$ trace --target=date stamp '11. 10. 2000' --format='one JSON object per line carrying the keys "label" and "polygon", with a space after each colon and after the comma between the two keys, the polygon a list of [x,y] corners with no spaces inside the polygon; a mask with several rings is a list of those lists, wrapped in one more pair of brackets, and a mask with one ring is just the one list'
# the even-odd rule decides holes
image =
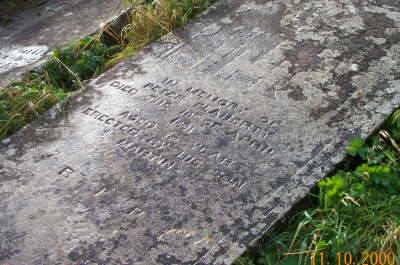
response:
{"label": "date stamp '11. 10. 2000'", "polygon": [[387,252],[383,251],[364,251],[360,253],[344,252],[337,252],[334,262],[327,259],[326,254],[322,251],[317,252],[312,252],[311,257],[311,265],[372,265],[398,265],[399,263],[397,262],[395,253],[391,251]]}

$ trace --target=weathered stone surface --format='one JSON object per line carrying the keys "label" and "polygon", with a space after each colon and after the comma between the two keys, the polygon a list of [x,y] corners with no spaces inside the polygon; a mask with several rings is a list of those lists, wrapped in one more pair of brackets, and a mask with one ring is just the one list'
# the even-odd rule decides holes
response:
{"label": "weathered stone surface", "polygon": [[47,123],[36,122],[2,143],[0,150],[0,241],[0,260],[2,264],[132,264],[139,265],[162,264],[230,264],[247,246],[252,244],[280,218],[342,159],[350,138],[367,136],[400,103],[400,7],[398,1],[349,1],[339,0],[273,1],[221,0],[203,16],[190,23],[174,37],[170,34],[162,42],[152,45],[133,58],[125,61],[93,82],[83,91],[73,96],[67,112],[54,110],[48,114]]}
{"label": "weathered stone surface", "polygon": [[14,12],[11,17],[12,21],[6,25],[0,26],[0,86],[6,86],[10,80],[18,80],[20,75],[24,72],[44,62],[47,54],[51,53],[54,48],[58,45],[82,38],[100,29],[102,24],[110,21],[117,17],[123,10],[123,4],[121,0],[74,0],[70,1],[54,0],[50,0],[44,4],[34,9]]}

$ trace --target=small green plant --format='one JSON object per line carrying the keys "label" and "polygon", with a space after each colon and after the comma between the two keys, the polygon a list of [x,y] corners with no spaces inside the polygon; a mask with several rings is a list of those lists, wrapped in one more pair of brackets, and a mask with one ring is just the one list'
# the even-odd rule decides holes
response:
{"label": "small green plant", "polygon": [[355,138],[351,140],[351,145],[348,149],[348,153],[352,156],[355,157],[358,155],[364,159],[366,160],[369,149],[366,145],[364,140],[363,139]]}
{"label": "small green plant", "polygon": [[15,131],[21,128],[29,122],[38,117],[56,103],[65,100],[67,97],[67,93],[62,89],[51,85],[51,81],[49,80],[47,75],[42,75],[35,73],[31,73],[26,75],[22,81],[15,83],[8,88],[1,91],[0,98],[0,139],[6,138]]}
{"label": "small green plant", "polygon": [[80,88],[82,85],[82,80],[90,80],[106,70],[106,65],[108,61],[112,56],[121,51],[121,45],[116,45],[109,47],[102,43],[98,37],[93,37],[89,36],[78,42],[72,43],[56,49],[53,53],[54,59],[50,60],[45,66],[45,70],[55,86],[62,88],[66,91],[73,91]]}
{"label": "small green plant", "polygon": [[332,177],[324,180],[319,183],[320,193],[320,200],[321,202],[325,202],[325,209],[327,206],[331,206],[339,202],[342,198],[344,194],[345,182],[344,178],[338,175],[336,175]]}

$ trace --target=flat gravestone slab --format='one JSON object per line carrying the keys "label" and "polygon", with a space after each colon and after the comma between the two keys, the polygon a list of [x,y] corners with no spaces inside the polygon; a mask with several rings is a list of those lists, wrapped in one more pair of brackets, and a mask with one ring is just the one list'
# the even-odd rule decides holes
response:
{"label": "flat gravestone slab", "polygon": [[229,264],[259,238],[340,161],[351,138],[367,136],[400,103],[400,7],[398,1],[344,1],[340,0],[276,1],[221,0],[204,15],[190,23],[174,36],[170,35],[104,74],[73,96],[67,111],[52,111],[47,115],[46,122],[36,122],[2,143],[0,150],[0,262],[7,265],[65,264],[204,265]]}
{"label": "flat gravestone slab", "polygon": [[[12,80],[18,80],[21,74],[44,62],[47,54],[51,53],[56,46],[67,43],[74,40],[80,39],[96,31],[101,28],[101,24],[108,22],[116,18],[123,10],[123,0],[71,0],[67,1],[59,0],[48,0],[46,3],[30,10],[21,10],[6,14],[7,19],[11,19],[10,23],[4,24],[0,24],[0,86],[5,86]],[[0,12],[0,16],[5,15]]]}

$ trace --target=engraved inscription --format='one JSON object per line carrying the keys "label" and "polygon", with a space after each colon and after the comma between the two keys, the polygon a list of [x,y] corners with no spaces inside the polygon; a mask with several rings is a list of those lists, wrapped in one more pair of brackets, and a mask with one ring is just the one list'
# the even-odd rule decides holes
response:
{"label": "engraved inscription", "polygon": [[[240,192],[246,187],[249,177],[243,167],[243,161],[240,162],[215,146],[197,141],[189,145],[185,144],[189,133],[192,137],[195,135],[209,129],[217,130],[220,135],[231,139],[226,142],[229,146],[238,144],[251,150],[270,155],[274,153],[274,149],[267,141],[271,133],[278,129],[279,123],[266,115],[262,115],[255,121],[245,117],[251,113],[250,108],[242,103],[233,101],[227,98],[212,93],[200,87],[188,86],[178,80],[167,77],[163,77],[158,80],[145,82],[137,89],[131,85],[128,80],[111,80],[107,86],[128,94],[134,95],[144,93],[140,98],[148,102],[149,106],[160,107],[173,115],[163,125],[150,120],[128,109],[120,111],[117,115],[110,115],[92,108],[87,108],[82,113],[100,122],[105,126],[125,134],[122,138],[116,140],[116,144],[123,152],[147,162],[146,167],[156,167],[163,170],[170,170],[174,171],[181,167],[189,167],[206,172],[216,181],[229,185]],[[162,126],[168,130],[162,135],[151,135],[150,130]]]}
{"label": "engraved inscription", "polygon": [[39,60],[45,55],[48,50],[48,46],[35,46],[25,47],[12,46],[4,48],[0,48],[0,73],[6,72],[18,67],[26,66]]}
{"label": "engraved inscription", "polygon": [[172,90],[163,88],[160,86],[152,83],[148,83],[144,86],[145,90],[146,88],[151,90],[152,91],[158,93],[156,94],[167,96],[165,97],[175,99],[179,102],[183,102],[185,100],[185,96],[181,94],[179,94]]}
{"label": "engraved inscription", "polygon": [[161,90],[164,85],[169,85],[174,87],[175,91],[182,91],[180,95],[185,95],[180,98],[180,105],[185,105],[187,108],[179,112],[179,116],[174,118],[170,123],[188,133],[192,133],[196,127],[192,124],[197,124],[191,120],[200,120],[206,128],[223,128],[224,134],[233,138],[236,142],[248,145],[252,149],[257,150],[263,153],[272,154],[275,149],[265,141],[271,133],[275,131],[279,125],[279,122],[271,119],[264,115],[260,117],[258,122],[254,122],[240,116],[249,112],[249,107],[208,92],[204,89],[191,87],[186,88],[179,86],[180,82],[167,77],[162,80],[159,85],[155,82],[151,83],[150,89],[154,87]]}
{"label": "engraved inscription", "polygon": [[134,88],[129,85],[125,84],[122,82],[114,80],[115,81],[110,82],[110,86],[116,89],[118,89],[125,92],[129,94],[136,94],[138,92],[137,89]]}
{"label": "engraved inscription", "polygon": [[[153,165],[166,170],[174,170],[180,164],[209,171],[214,178],[229,184],[240,191],[246,186],[247,178],[243,175],[233,175],[224,169],[228,169],[241,170],[241,165],[225,154],[210,146],[196,142],[187,150],[178,147],[182,139],[178,136],[183,132],[170,131],[161,139],[144,132],[145,129],[151,129],[160,125],[141,118],[138,115],[128,111],[121,112],[118,116],[130,121],[136,122],[144,129],[139,129],[131,124],[103,113],[92,108],[88,108],[82,113],[98,121],[102,122],[103,126],[108,126],[124,133],[128,134],[128,137],[124,137],[115,143],[121,148],[121,150],[144,160],[150,165]],[[194,128],[186,128],[184,124],[180,124],[176,119],[171,123],[181,129],[186,129],[187,134],[193,132]],[[216,165],[216,169],[209,169],[207,165],[210,162]],[[163,153],[173,151],[172,147],[177,151],[169,155],[163,155]],[[66,168],[64,174],[71,172],[71,169]],[[191,115],[186,113],[186,117]]]}
{"label": "engraved inscription", "polygon": [[111,116],[98,111],[92,108],[88,108],[82,113],[96,120],[100,121],[109,126],[117,129],[123,132],[127,132],[127,133],[135,136],[139,134],[140,130],[133,127],[132,123],[139,126],[150,129],[156,127],[156,124],[153,122],[141,119],[138,115],[131,113],[130,114],[128,110],[123,112],[118,116],[127,118],[128,122],[121,121],[121,120]]}
{"label": "engraved inscription", "polygon": [[137,114],[134,113],[129,111],[123,111],[118,115],[124,117],[136,124],[146,128],[153,128],[157,126],[158,125],[154,122],[144,119]]}
{"label": "engraved inscription", "polygon": [[[153,138],[145,140],[146,147],[143,147],[141,143],[139,143],[134,140],[125,138],[121,140],[117,143],[123,150],[131,154],[135,154],[140,157],[151,163],[156,165],[162,168],[169,169],[169,170],[175,167],[177,163],[166,158],[161,155],[155,152],[158,150],[162,150],[166,143],[160,141]],[[152,151],[151,148],[155,148],[156,151]]]}

